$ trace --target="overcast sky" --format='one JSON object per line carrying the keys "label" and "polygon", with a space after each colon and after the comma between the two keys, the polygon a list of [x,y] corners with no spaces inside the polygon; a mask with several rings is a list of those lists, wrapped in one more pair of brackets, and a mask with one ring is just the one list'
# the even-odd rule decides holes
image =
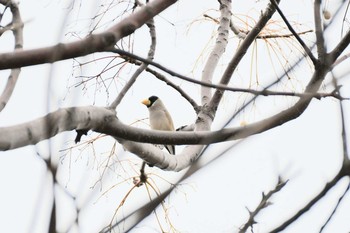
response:
{"label": "overcast sky", "polygon": [[[166,202],[168,216],[173,226],[181,232],[236,232],[249,216],[247,209],[253,210],[261,199],[261,193],[273,189],[279,176],[289,181],[281,193],[275,195],[272,200],[273,204],[259,214],[254,232],[266,232],[293,214],[322,189],[325,183],[334,177],[342,162],[341,129],[338,101],[330,98],[314,100],[302,116],[277,128],[241,141],[211,145],[198,162],[201,166],[213,159],[228,146],[237,145],[181,183]],[[72,131],[35,145],[0,153],[0,183],[2,187],[0,194],[0,232],[46,232],[52,199],[52,180],[41,157],[53,156],[53,160],[59,164],[58,179],[60,186],[56,187],[58,230],[65,233],[75,215],[75,204],[81,209],[79,230],[73,227],[70,232],[96,232],[109,223],[119,203],[132,185],[132,180],[119,185],[103,195],[104,191],[121,180],[136,176],[140,159],[126,152],[118,145],[110,168],[103,177],[103,182],[98,182],[103,172],[103,166],[113,147],[114,140],[107,138],[101,139],[94,144],[94,148],[82,146],[71,151],[61,151],[72,146],[75,135]],[[0,116],[0,126],[6,126],[32,120],[60,107],[90,105],[105,106],[113,100],[134,69],[125,67],[116,80],[104,82],[110,84],[107,93],[103,84],[93,81],[75,87],[79,80],[76,76],[97,74],[106,63],[89,65],[81,69],[72,67],[77,64],[70,60],[51,65],[43,65],[24,68],[11,100]],[[157,42],[156,61],[182,74],[199,79],[207,57],[214,43],[217,25],[210,20],[203,18],[203,13],[217,18],[218,2],[208,0],[199,3],[192,1],[180,1],[156,18]],[[91,22],[91,18],[102,9],[99,4],[76,1],[72,5],[62,1],[32,1],[24,0],[19,3],[24,24],[24,48],[37,48],[84,37],[96,22]],[[126,123],[141,127],[148,127],[146,123],[135,122],[148,117],[148,110],[139,102],[153,94],[161,97],[171,113],[176,128],[194,122],[195,115],[191,106],[184,101],[178,93],[145,73],[131,90],[118,108],[118,117]],[[249,51],[248,56],[236,72],[233,86],[243,85],[255,88],[264,86],[284,70],[276,64],[278,55],[270,55],[280,50],[273,50],[260,41],[257,46]],[[319,203],[283,232],[317,232],[328,217],[337,201],[348,185],[348,180],[343,180]],[[268,98],[262,97],[234,120],[230,126],[253,122],[291,105],[295,100],[291,98]],[[304,23],[295,27],[301,30],[312,28],[312,2],[307,0],[296,3],[285,2],[281,7],[290,18]],[[267,1],[248,1],[244,4],[233,1],[234,20],[239,26],[258,15]],[[226,94],[212,129],[219,128],[227,117],[242,103],[248,99],[248,95]],[[349,232],[350,224],[347,218],[349,214],[349,195],[346,195],[331,222],[324,232]],[[291,75],[291,79],[282,83],[286,91],[301,91],[311,72],[310,65],[302,63]],[[168,186],[164,179],[174,182],[186,171],[178,173],[161,171],[157,168],[149,168],[150,176],[161,190]],[[119,217],[149,198],[144,186],[132,191],[121,211]],[[139,55],[146,56],[149,41],[146,27],[135,33],[134,51]],[[155,215],[151,215],[131,232],[160,232]],[[231,34],[229,45],[217,71],[218,78],[239,43],[238,39]],[[200,101],[200,87],[172,78],[179,85],[196,99]],[[127,5],[115,6],[102,19],[99,30],[103,30],[112,24],[109,19]],[[280,46],[291,63],[297,52],[290,42],[281,42]],[[0,51],[9,51],[12,45],[9,33],[0,38]],[[4,87],[9,71],[1,71],[0,90]],[[340,31],[327,33],[327,39],[340,39]],[[81,62],[91,61],[95,56],[77,59]],[[75,194],[78,200],[74,203],[67,193]],[[163,216],[165,210],[159,207],[156,214]],[[347,81],[343,79],[344,90],[349,87]],[[345,111],[349,110],[349,103],[344,101]],[[250,58],[253,53],[258,53],[258,59]],[[98,136],[93,134],[83,140]],[[167,225],[161,217],[165,230]],[[325,86],[323,90],[331,90]]]}

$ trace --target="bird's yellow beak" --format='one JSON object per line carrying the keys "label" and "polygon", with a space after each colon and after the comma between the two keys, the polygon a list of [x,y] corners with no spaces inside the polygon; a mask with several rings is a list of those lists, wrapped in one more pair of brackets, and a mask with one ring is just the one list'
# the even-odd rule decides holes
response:
{"label": "bird's yellow beak", "polygon": [[145,100],[141,101],[141,103],[147,106],[150,106],[151,103],[149,99],[143,99]]}

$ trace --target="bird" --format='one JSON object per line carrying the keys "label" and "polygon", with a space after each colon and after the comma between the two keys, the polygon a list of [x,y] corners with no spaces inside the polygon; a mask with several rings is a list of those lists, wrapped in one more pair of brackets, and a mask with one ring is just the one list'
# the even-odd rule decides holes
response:
{"label": "bird", "polygon": [[[174,131],[174,127],[172,119],[161,99],[156,96],[152,95],[148,99],[144,99],[141,103],[145,105],[148,108],[149,112],[149,117],[150,125],[151,129],[158,130],[170,131]],[[175,146],[173,145],[164,145],[170,154],[175,154]]]}

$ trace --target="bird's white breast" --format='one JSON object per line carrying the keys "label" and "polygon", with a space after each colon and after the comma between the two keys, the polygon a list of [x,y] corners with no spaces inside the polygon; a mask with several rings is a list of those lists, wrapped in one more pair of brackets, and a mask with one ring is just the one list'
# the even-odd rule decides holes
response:
{"label": "bird's white breast", "polygon": [[152,129],[161,130],[169,130],[169,126],[167,126],[167,121],[165,112],[161,110],[158,110],[150,112],[150,124]]}

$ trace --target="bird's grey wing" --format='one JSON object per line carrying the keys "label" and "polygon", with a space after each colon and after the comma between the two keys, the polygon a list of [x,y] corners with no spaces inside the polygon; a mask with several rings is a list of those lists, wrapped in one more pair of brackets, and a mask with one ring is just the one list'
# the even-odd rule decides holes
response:
{"label": "bird's grey wing", "polygon": [[[168,123],[170,127],[170,129],[168,130],[173,131],[175,130],[174,127],[172,119],[168,111],[166,110],[164,111],[167,119],[168,119]],[[168,150],[169,153],[175,155],[175,146],[173,145],[165,145],[167,150]]]}
{"label": "bird's grey wing", "polygon": [[170,127],[170,129],[168,130],[174,131],[175,130],[174,127],[172,119],[168,111],[166,110],[164,111],[167,119],[168,119],[168,123]]}

